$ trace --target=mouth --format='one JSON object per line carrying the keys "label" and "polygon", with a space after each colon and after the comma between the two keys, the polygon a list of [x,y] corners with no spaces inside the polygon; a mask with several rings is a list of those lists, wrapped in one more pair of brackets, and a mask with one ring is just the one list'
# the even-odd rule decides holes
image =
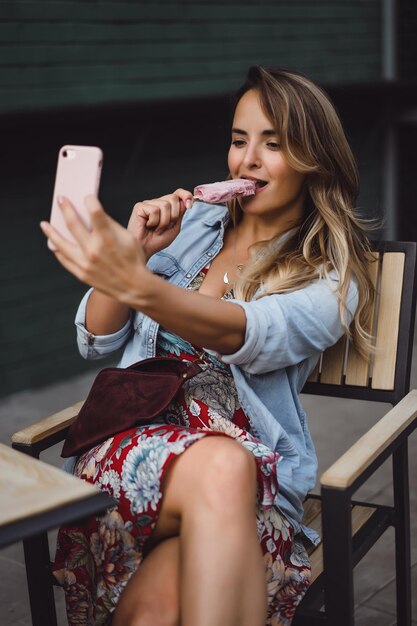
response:
{"label": "mouth", "polygon": [[247,177],[243,176],[241,177],[247,180],[251,180],[255,182],[255,194],[256,194],[263,190],[268,184],[268,182],[263,180],[250,177]]}

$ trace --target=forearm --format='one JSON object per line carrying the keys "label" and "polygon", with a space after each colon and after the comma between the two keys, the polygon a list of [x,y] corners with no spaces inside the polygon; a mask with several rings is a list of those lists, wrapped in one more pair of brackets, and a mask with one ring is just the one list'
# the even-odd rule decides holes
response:
{"label": "forearm", "polygon": [[177,287],[154,275],[144,267],[141,271],[140,283],[142,287],[140,293],[131,292],[126,298],[126,304],[132,308],[141,311],[156,321],[165,328],[196,345],[208,348],[223,354],[231,354],[237,351],[242,345],[245,339],[246,319],[245,313],[239,305],[201,294],[197,292]]}
{"label": "forearm", "polygon": [[130,314],[130,309],[128,305],[124,304],[105,294],[95,289],[91,294],[88,300],[86,310],[86,317],[85,324],[87,331],[95,335],[107,335],[118,331],[125,325],[129,318]]}

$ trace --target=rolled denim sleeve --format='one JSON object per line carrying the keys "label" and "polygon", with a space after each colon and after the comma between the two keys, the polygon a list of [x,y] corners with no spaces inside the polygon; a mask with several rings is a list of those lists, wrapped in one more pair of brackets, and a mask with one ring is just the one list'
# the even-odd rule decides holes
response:
{"label": "rolled denim sleeve", "polygon": [[[340,318],[338,297],[335,291],[337,281],[332,286],[327,279],[320,279],[301,289],[293,292],[266,296],[255,301],[247,302],[236,300],[229,300],[243,307],[246,317],[246,330],[244,343],[237,352],[220,357],[225,363],[237,365],[249,373],[258,374],[300,363],[306,359],[321,352],[335,343],[344,333]],[[351,280],[347,300],[347,324],[352,321],[358,302],[357,285]]]}
{"label": "rolled denim sleeve", "polygon": [[77,343],[80,354],[84,358],[90,360],[103,358],[116,351],[124,345],[130,337],[132,324],[131,317],[122,328],[116,332],[108,335],[95,335],[89,332],[85,327],[86,311],[87,302],[93,290],[91,288],[85,295],[81,301],[75,317],[75,322],[77,333]]}

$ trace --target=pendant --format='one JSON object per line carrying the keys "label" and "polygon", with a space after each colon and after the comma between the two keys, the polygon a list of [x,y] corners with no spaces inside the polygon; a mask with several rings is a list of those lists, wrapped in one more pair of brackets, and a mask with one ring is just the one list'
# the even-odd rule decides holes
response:
{"label": "pendant", "polygon": [[224,275],[223,280],[225,284],[229,284],[228,272],[226,271]]}

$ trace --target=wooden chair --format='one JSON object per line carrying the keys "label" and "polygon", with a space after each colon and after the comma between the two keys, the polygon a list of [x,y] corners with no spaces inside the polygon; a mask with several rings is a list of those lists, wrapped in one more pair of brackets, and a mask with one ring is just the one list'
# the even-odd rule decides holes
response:
{"label": "wooden chair", "polygon": [[[416,299],[416,243],[380,243],[374,247],[376,259],[371,266],[377,295],[371,329],[376,337],[376,351],[374,357],[365,362],[343,339],[323,354],[320,361],[302,392],[322,395],[390,403],[395,407],[383,417],[320,477],[321,496],[309,496],[305,502],[305,523],[321,532],[322,542],[317,548],[310,550],[312,566],[312,584],[297,611],[294,626],[326,624],[333,626],[353,626],[354,619],[353,568],[390,526],[395,527],[397,614],[397,626],[411,626],[411,585],[408,459],[408,437],[417,426],[417,390],[409,391]],[[353,501],[352,496],[388,457],[392,457],[394,505],[388,506]]]}
{"label": "wooden chair", "polygon": [[[306,625],[352,626],[354,621],[353,568],[389,526],[395,527],[398,626],[411,626],[410,532],[407,439],[417,425],[417,391],[408,392],[409,388],[416,296],[416,243],[383,243],[375,246],[376,260],[372,262],[373,278],[378,293],[372,326],[376,337],[376,355],[367,363],[343,340],[323,354],[318,366],[304,388],[303,392],[328,396],[377,401],[391,403],[394,407],[321,476],[321,496],[309,496],[305,502],[305,523],[321,532],[322,543],[310,553],[312,565],[312,584],[298,609],[293,622],[295,626]],[[13,446],[34,456],[64,438],[70,423],[83,403],[79,403],[15,434],[12,438]],[[55,608],[50,607],[52,599],[44,577],[39,585],[39,570],[50,570],[49,555],[46,542],[36,548],[36,560],[28,572],[28,582],[34,626],[56,626]],[[393,463],[394,505],[388,506],[352,501],[352,495],[389,456]],[[31,547],[27,547],[27,558],[31,560]],[[49,607],[47,611],[42,607],[46,602]]]}

